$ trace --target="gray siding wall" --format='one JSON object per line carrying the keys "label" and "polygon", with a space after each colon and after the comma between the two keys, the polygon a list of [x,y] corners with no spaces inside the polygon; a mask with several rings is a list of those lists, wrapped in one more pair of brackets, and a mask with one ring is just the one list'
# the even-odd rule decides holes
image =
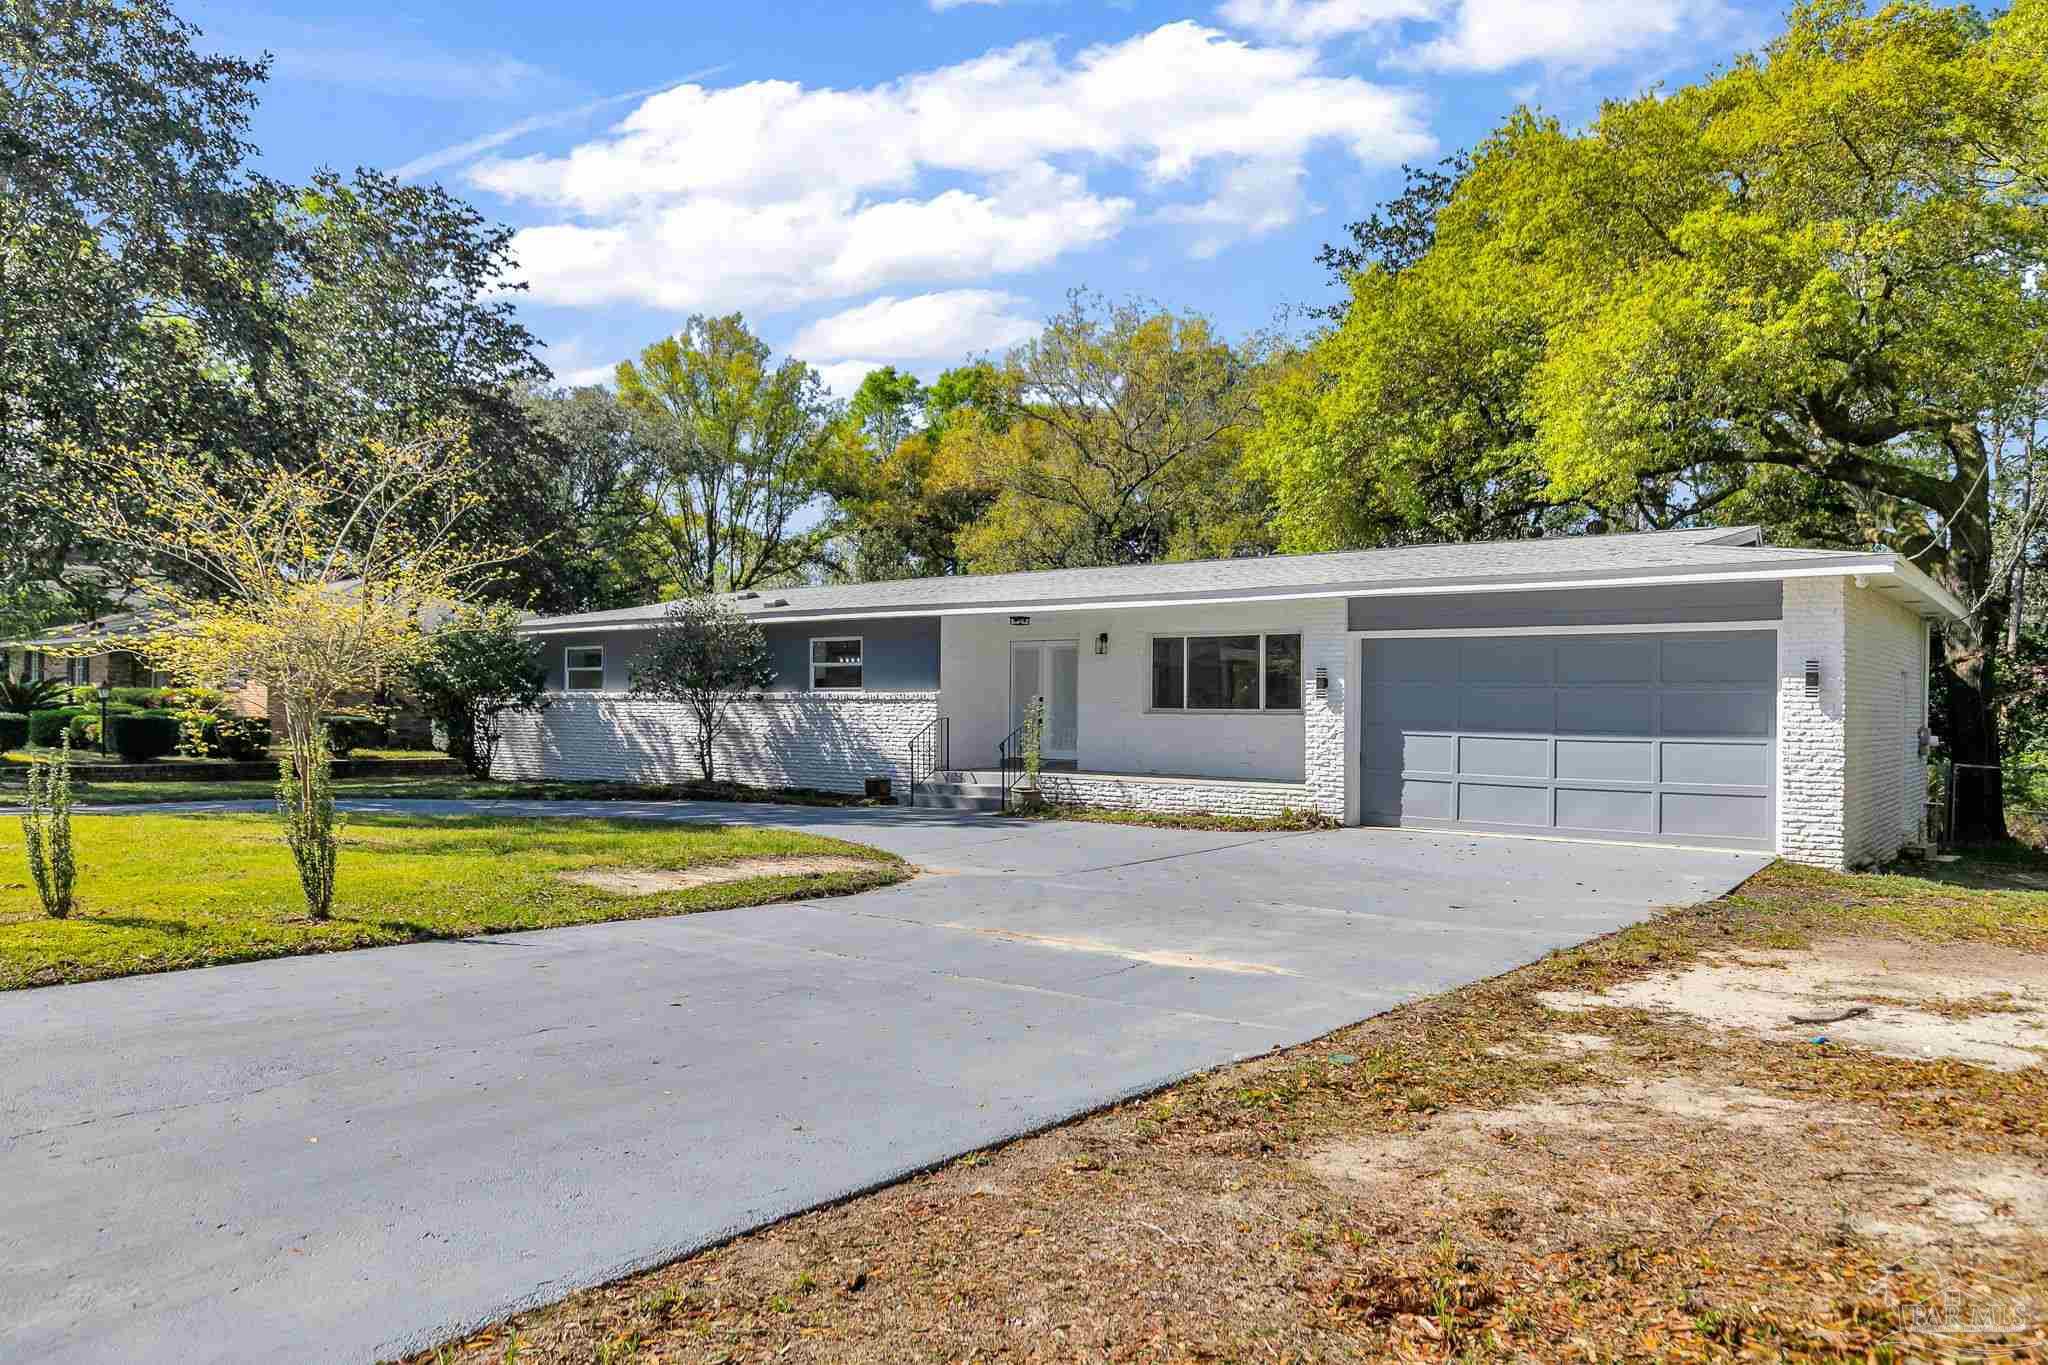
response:
{"label": "gray siding wall", "polygon": [[1508,629],[1584,625],[1694,624],[1733,621],[1774,621],[1781,618],[1783,586],[1779,581],[1637,587],[1417,596],[1349,598],[1350,630]]}
{"label": "gray siding wall", "polygon": [[[827,636],[860,636],[863,640],[864,690],[871,692],[937,691],[939,684],[939,617],[915,617],[764,626],[779,674],[770,691],[808,691],[810,639]],[[603,646],[605,650],[605,691],[629,690],[632,664],[646,645],[650,632],[616,630],[540,637],[551,691],[562,689],[565,649],[578,646]]]}

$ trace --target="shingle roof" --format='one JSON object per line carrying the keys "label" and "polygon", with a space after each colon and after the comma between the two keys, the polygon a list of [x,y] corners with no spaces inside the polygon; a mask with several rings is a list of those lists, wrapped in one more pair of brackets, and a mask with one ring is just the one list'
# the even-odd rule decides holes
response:
{"label": "shingle roof", "polygon": [[[1674,576],[1718,569],[1750,570],[1810,566],[1816,562],[1871,563],[1892,558],[1889,554],[1766,547],[1758,544],[1758,527],[1721,528],[1404,547],[1386,549],[985,575],[970,575],[761,590],[757,597],[726,597],[752,616],[768,619],[829,615],[1019,608],[1242,596],[1283,598],[1292,594],[1478,584],[1494,581]],[[532,629],[635,624],[661,618],[667,603],[532,620]]]}

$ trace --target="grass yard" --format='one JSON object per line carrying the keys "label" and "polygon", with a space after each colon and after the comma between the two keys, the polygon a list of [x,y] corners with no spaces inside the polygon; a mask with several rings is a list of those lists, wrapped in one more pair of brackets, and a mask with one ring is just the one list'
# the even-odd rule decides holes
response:
{"label": "grass yard", "polygon": [[[2048,860],[2016,852],[1878,877],[1773,866],[1718,903],[1678,912],[1267,1058],[1217,1071],[895,1186],[525,1314],[419,1358],[423,1361],[846,1361],[1775,1360],[1840,1362],[2048,1358]],[[1638,993],[1724,969],[1794,979],[1828,961],[1854,968],[1831,994],[1875,1014],[1838,1024],[1759,1027],[1644,1004]],[[1994,1025],[2021,1041],[2004,1070],[1960,1060],[1954,1048]],[[1850,1029],[1909,1018],[1929,1045],[1887,1051],[1849,1041]]]}
{"label": "grass yard", "polygon": [[[895,856],[856,844],[790,831],[635,821],[355,815],[346,818],[333,918],[323,923],[306,919],[291,857],[272,818],[261,815],[135,815],[75,817],[78,909],[61,922],[44,916],[27,879],[20,822],[0,820],[0,990],[298,954],[607,920],[685,913],[860,891],[902,880],[911,869]],[[570,877],[601,880],[606,873],[692,872],[749,859],[857,859],[828,871],[778,870],[738,880],[637,894],[620,894]]]}
{"label": "grass yard", "polygon": [[[864,798],[847,794],[799,789],[754,788],[732,783],[661,784],[579,781],[504,781],[441,776],[340,778],[332,783],[338,799],[468,799],[664,801],[690,799],[727,800],[818,806],[870,805]],[[181,801],[265,800],[275,797],[275,780],[214,781],[192,780],[91,782],[89,770],[74,772],[74,800],[81,805],[147,805]],[[25,786],[0,784],[0,809],[26,804]]]}

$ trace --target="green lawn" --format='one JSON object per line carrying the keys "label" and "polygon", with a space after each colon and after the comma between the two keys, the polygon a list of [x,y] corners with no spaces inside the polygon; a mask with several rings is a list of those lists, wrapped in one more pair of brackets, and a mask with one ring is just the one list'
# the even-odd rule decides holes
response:
{"label": "green lawn", "polygon": [[[354,815],[346,821],[333,918],[321,924],[305,918],[293,864],[272,817],[257,815],[78,816],[74,823],[80,871],[74,917],[60,921],[44,917],[27,878],[22,833],[16,820],[0,821],[0,990],[254,959],[596,921],[694,912],[865,890],[903,879],[911,869],[891,854],[842,841],[788,831],[609,820]],[[825,873],[772,875],[679,891],[629,897],[563,881],[562,872],[602,868],[678,870],[751,858],[787,855],[854,856],[873,866]]]}
{"label": "green lawn", "polygon": [[[865,805],[863,798],[837,793],[784,789],[756,789],[723,782],[708,787],[701,783],[665,784],[575,781],[518,782],[443,776],[340,778],[332,784],[339,799],[480,799],[649,801],[691,799],[745,800],[807,805]],[[267,800],[275,796],[275,780],[213,781],[189,780],[92,782],[89,770],[74,773],[74,800],[81,805],[140,805],[174,801]],[[25,786],[0,780],[0,809],[26,804]]]}

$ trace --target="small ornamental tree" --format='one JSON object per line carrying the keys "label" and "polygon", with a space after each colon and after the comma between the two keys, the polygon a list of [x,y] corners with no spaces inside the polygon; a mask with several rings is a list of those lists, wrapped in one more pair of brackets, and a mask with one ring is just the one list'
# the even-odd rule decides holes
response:
{"label": "small ornamental tree", "polygon": [[424,654],[407,665],[404,674],[408,688],[426,716],[445,730],[448,754],[459,761],[472,776],[486,777],[491,771],[505,716],[522,712],[538,713],[551,705],[546,692],[546,672],[537,644],[517,633],[521,613],[506,604],[466,608],[427,638]]}
{"label": "small ornamental tree", "polygon": [[768,688],[777,676],[764,632],[733,608],[711,597],[697,597],[674,603],[631,673],[631,689],[637,694],[686,706],[695,722],[699,764],[704,781],[714,781],[716,740],[735,705],[745,696]]}
{"label": "small ornamental tree", "polygon": [[71,825],[71,751],[67,731],[56,757],[30,766],[28,781],[28,810],[22,820],[31,879],[46,912],[53,918],[66,918],[71,913],[76,872]]}
{"label": "small ornamental tree", "polygon": [[521,551],[469,541],[463,532],[480,507],[477,472],[465,441],[446,429],[434,428],[406,441],[338,444],[304,467],[216,456],[202,461],[165,448],[130,451],[99,462],[94,481],[66,490],[70,520],[80,537],[170,570],[153,588],[152,624],[132,645],[157,668],[204,686],[259,682],[282,709],[280,811],[314,920],[327,918],[333,893],[336,840],[324,718],[350,696],[373,691],[427,649],[422,616],[447,607]]}

